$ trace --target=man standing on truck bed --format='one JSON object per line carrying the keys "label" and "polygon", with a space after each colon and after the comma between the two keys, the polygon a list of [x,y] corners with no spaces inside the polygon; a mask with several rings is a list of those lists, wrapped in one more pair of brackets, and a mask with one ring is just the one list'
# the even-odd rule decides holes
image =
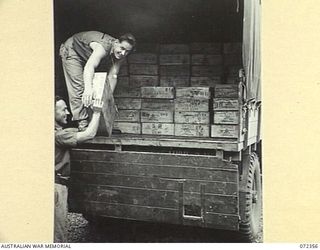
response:
{"label": "man standing on truck bed", "polygon": [[92,82],[95,70],[99,65],[102,59],[106,58],[111,61],[111,66],[108,72],[108,79],[112,91],[115,89],[117,81],[117,74],[126,57],[134,48],[136,44],[136,40],[132,34],[125,34],[116,39],[104,33],[96,31],[89,31],[78,33],[69,38],[60,48],[60,55],[62,58],[62,62],[69,98],[70,106],[73,118],[77,123],[79,131],[85,130],[88,125],[88,114],[87,109],[92,103],[95,98],[95,94],[92,87]]}
{"label": "man standing on truck bed", "polygon": [[99,123],[101,110],[103,105],[102,101],[98,100],[94,100],[92,107],[93,109],[93,114],[90,123],[85,131],[79,131],[75,128],[64,128],[67,123],[67,117],[70,113],[65,102],[61,97],[57,96],[55,98],[55,200],[54,223],[54,242],[66,242],[66,226],[68,206],[67,207],[68,188],[67,186],[70,174],[70,159],[69,148],[92,138],[96,135]]}

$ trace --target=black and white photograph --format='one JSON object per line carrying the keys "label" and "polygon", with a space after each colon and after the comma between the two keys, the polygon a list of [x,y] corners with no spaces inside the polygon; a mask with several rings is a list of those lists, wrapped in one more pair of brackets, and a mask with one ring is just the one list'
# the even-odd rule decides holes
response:
{"label": "black and white photograph", "polygon": [[54,198],[54,243],[157,243],[263,243],[263,167],[261,122],[262,118],[261,77],[261,11],[264,3],[260,0],[54,0],[54,124],[55,157]]}

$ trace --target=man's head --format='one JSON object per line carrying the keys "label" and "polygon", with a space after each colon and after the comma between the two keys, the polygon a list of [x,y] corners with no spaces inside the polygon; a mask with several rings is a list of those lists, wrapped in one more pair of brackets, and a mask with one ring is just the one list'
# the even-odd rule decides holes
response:
{"label": "man's head", "polygon": [[128,55],[129,53],[133,51],[136,45],[136,41],[135,37],[131,34],[127,33],[119,37],[119,38],[115,43],[113,48],[113,52],[116,59],[122,59]]}
{"label": "man's head", "polygon": [[70,113],[67,108],[67,106],[64,100],[60,96],[56,96],[55,99],[55,121],[57,125],[63,126],[67,124],[67,117]]}

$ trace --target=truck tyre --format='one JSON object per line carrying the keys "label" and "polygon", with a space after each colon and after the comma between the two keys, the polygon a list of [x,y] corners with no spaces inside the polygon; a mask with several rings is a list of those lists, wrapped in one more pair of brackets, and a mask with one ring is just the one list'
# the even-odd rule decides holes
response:
{"label": "truck tyre", "polygon": [[240,192],[240,211],[243,211],[243,218],[241,218],[239,229],[241,236],[242,240],[248,242],[257,242],[258,237],[261,230],[262,202],[262,186],[260,172],[260,166],[259,159],[256,153],[251,153],[249,163],[247,166],[244,166],[242,179],[240,182],[240,186],[243,188]]}

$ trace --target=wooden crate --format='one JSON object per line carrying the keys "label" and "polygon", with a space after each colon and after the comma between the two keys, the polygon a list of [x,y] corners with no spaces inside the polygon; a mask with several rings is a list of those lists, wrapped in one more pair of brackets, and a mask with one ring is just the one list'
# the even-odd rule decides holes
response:
{"label": "wooden crate", "polygon": [[156,111],[142,110],[141,113],[141,122],[148,122],[165,123],[173,123],[173,111]]}
{"label": "wooden crate", "polygon": [[139,98],[141,96],[141,92],[140,88],[127,86],[119,86],[118,83],[114,91],[114,97],[118,97],[135,98]]}
{"label": "wooden crate", "polygon": [[140,122],[140,111],[138,110],[119,110],[117,115],[115,121],[120,122]]}
{"label": "wooden crate", "polygon": [[144,98],[152,98],[169,99],[173,99],[174,97],[174,88],[172,87],[141,87],[141,97]]}
{"label": "wooden crate", "polygon": [[119,76],[117,79],[117,86],[129,86],[129,77],[127,76]]}
{"label": "wooden crate", "polygon": [[139,43],[141,42],[137,43],[136,49],[137,53],[155,53],[157,54],[159,50],[159,44],[153,43]]}
{"label": "wooden crate", "polygon": [[232,85],[233,84],[226,84],[222,85],[216,85],[214,89],[214,97],[223,98],[237,98],[241,97],[241,89],[240,85],[236,84]]}
{"label": "wooden crate", "polygon": [[174,135],[174,124],[172,123],[142,123],[142,134],[159,135]]}
{"label": "wooden crate", "polygon": [[220,76],[213,76],[211,77],[191,77],[190,84],[193,87],[212,87],[216,85],[217,84],[221,84],[222,81],[222,77]]}
{"label": "wooden crate", "polygon": [[209,66],[192,66],[192,76],[219,76],[223,75],[223,67],[220,65],[211,65]]}
{"label": "wooden crate", "polygon": [[193,54],[191,60],[192,65],[222,65],[223,63],[223,59],[222,55],[217,55],[199,54]]}
{"label": "wooden crate", "polygon": [[226,54],[241,54],[242,52],[242,43],[224,43],[223,46],[223,53]]}
{"label": "wooden crate", "polygon": [[242,65],[242,55],[240,54],[225,54],[223,58],[223,62],[224,66],[231,66]]}
{"label": "wooden crate", "polygon": [[177,87],[176,90],[176,98],[193,98],[200,99],[198,98],[210,99],[211,95],[210,88],[208,87]]}
{"label": "wooden crate", "polygon": [[209,54],[222,54],[222,44],[220,43],[191,43],[190,48],[192,54],[198,54],[202,53]]}
{"label": "wooden crate", "polygon": [[211,125],[211,137],[218,138],[231,138],[236,139],[239,141],[243,141],[244,137],[244,135],[241,130],[241,125],[219,125],[213,124],[215,125]]}
{"label": "wooden crate", "polygon": [[158,75],[158,65],[148,64],[130,64],[129,66],[129,70],[130,74],[135,75]]}
{"label": "wooden crate", "polygon": [[158,60],[158,58],[157,54],[151,53],[133,53],[135,54],[131,54],[128,58],[128,62],[131,64],[157,64]]}
{"label": "wooden crate", "polygon": [[213,116],[213,123],[216,124],[232,124],[236,125],[240,123],[240,112],[238,111],[214,111]]}
{"label": "wooden crate", "polygon": [[185,98],[178,98],[180,99],[175,99],[175,111],[203,111],[208,112],[209,110],[209,99],[205,99]]}
{"label": "wooden crate", "polygon": [[118,110],[122,110],[120,109],[127,110],[137,110],[141,109],[141,99],[137,98],[115,98],[115,102],[117,106]]}
{"label": "wooden crate", "polygon": [[175,124],[175,136],[180,136],[197,137],[209,137],[209,125],[190,124]]}
{"label": "wooden crate", "polygon": [[144,110],[153,110],[160,111],[165,110],[170,111],[174,111],[174,109],[175,105],[174,100],[164,99],[142,99],[141,102],[141,109]]}
{"label": "wooden crate", "polygon": [[189,65],[161,65],[160,68],[160,75],[163,76],[189,76],[190,74],[190,69]]}
{"label": "wooden crate", "polygon": [[158,86],[159,81],[159,77],[157,76],[138,75],[131,75],[129,79],[129,85],[135,87],[152,86]]}
{"label": "wooden crate", "polygon": [[167,55],[160,55],[159,57],[159,61],[160,65],[175,65],[186,64],[190,64],[190,55],[188,54],[183,54],[169,55],[165,54]]}
{"label": "wooden crate", "polygon": [[239,110],[240,108],[240,103],[239,99],[235,99],[221,98],[214,98],[213,101],[213,109],[214,111],[225,110]]}
{"label": "wooden crate", "polygon": [[119,73],[118,71],[118,76],[128,76],[129,75],[128,70],[128,65],[122,65],[120,68]]}
{"label": "wooden crate", "polygon": [[208,112],[204,112],[180,111],[176,111],[174,117],[174,121],[175,123],[179,123],[198,124],[209,124],[210,122],[210,113]]}
{"label": "wooden crate", "polygon": [[243,68],[241,65],[232,65],[225,68],[225,73],[227,77],[239,77],[239,70]]}
{"label": "wooden crate", "polygon": [[189,76],[164,76],[160,77],[160,86],[177,87],[186,87],[190,85],[190,80]]}
{"label": "wooden crate", "polygon": [[141,125],[140,123],[130,122],[114,122],[114,128],[116,129],[118,129],[122,132],[120,133],[129,134],[141,134]]}
{"label": "wooden crate", "polygon": [[189,54],[189,45],[185,44],[160,44],[160,54]]}

